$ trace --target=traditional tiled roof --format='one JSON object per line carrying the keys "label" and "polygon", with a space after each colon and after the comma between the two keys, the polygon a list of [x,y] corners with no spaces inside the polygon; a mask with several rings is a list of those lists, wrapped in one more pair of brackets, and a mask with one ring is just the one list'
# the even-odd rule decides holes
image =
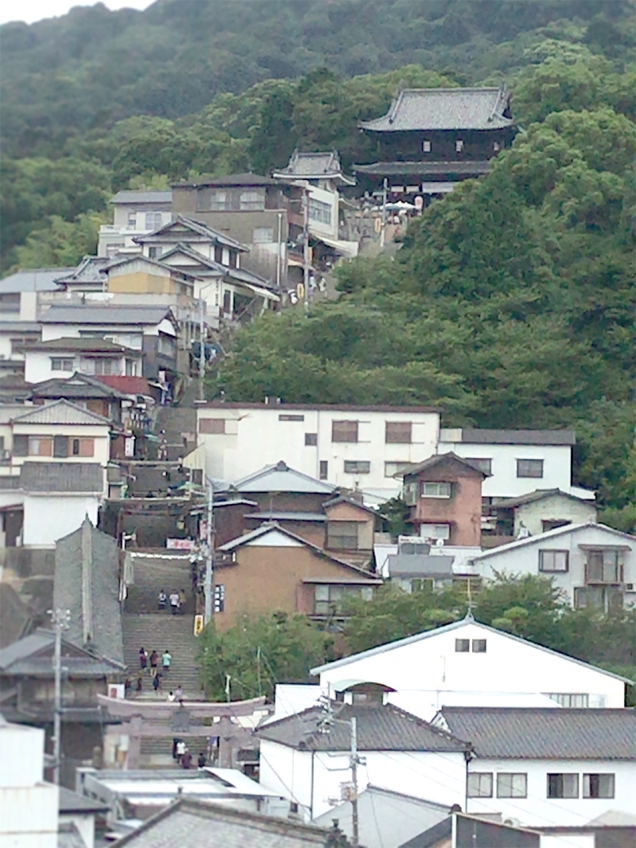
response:
{"label": "traditional tiled roof", "polygon": [[492,759],[626,760],[636,761],[636,715],[633,709],[501,708],[477,707],[443,707],[439,714],[451,732],[471,741],[477,757]]}
{"label": "traditional tiled roof", "polygon": [[330,724],[326,723],[326,712],[322,707],[316,706],[267,724],[257,731],[259,738],[291,747],[322,751],[348,751],[351,744],[350,719],[355,717],[357,721],[358,747],[359,751],[421,751],[462,752],[468,749],[466,742],[451,733],[445,732],[423,720],[391,704],[377,705],[351,705],[334,702],[334,721]]}
{"label": "traditional tiled roof", "polygon": [[118,846],[134,848],[173,848],[177,845],[195,845],[200,848],[246,848],[251,845],[260,848],[304,848],[311,845],[325,848],[328,831],[310,824],[302,824],[279,817],[274,818],[257,813],[229,806],[181,798],[173,804],[148,820],[135,831],[118,840]]}
{"label": "traditional tiled roof", "polygon": [[67,494],[89,494],[102,495],[104,488],[104,476],[102,466],[97,463],[65,463],[25,462],[20,468],[19,488],[28,493]]}
{"label": "traditional tiled roof", "polygon": [[[0,672],[5,676],[29,675],[40,677],[53,677],[52,654],[55,638],[54,631],[39,629],[0,651]],[[96,652],[86,650],[62,636],[62,653],[65,667],[70,676],[93,677],[100,677],[122,671],[124,667],[121,663],[101,656]]]}
{"label": "traditional tiled roof", "polygon": [[548,498],[557,497],[568,499],[584,504],[590,504],[590,501],[565,492],[557,488],[552,489],[538,489],[533,492],[516,497],[505,498],[498,500],[495,506],[505,508],[512,508],[541,501]]}
{"label": "traditional tiled roof", "polygon": [[137,244],[156,243],[163,241],[175,231],[179,234],[179,241],[188,240],[190,236],[200,241],[202,237],[206,241],[216,242],[245,253],[248,249],[239,242],[227,235],[216,230],[204,223],[184,215],[178,215],[175,219],[152,232],[132,238]]}
{"label": "traditional tiled roof", "polygon": [[107,279],[105,269],[113,262],[112,258],[108,257],[86,255],[82,259],[77,267],[67,274],[60,274],[56,281],[61,286],[80,284],[91,284],[103,286]]}
{"label": "traditional tiled roof", "polygon": [[334,486],[311,477],[288,467],[282,460],[278,464],[266,466],[257,472],[241,479],[233,484],[232,489],[243,494],[252,493],[279,492],[311,494],[332,494],[335,490]]}
{"label": "traditional tiled roof", "polygon": [[56,542],[54,586],[54,608],[69,609],[71,614],[66,637],[69,641],[82,646],[90,645],[104,656],[123,663],[123,642],[119,588],[119,554],[116,539],[96,529],[86,517],[80,528]]}
{"label": "traditional tiled roof", "polygon": [[517,444],[526,445],[574,445],[576,441],[575,431],[570,429],[556,430],[541,429],[537,430],[529,430],[517,429],[513,430],[499,429],[465,429],[449,430],[442,429],[440,435],[440,442],[460,442],[464,444],[496,444],[513,445]]}
{"label": "traditional tiled roof", "polygon": [[16,293],[30,291],[55,291],[57,288],[55,282],[59,276],[63,276],[73,272],[75,268],[60,267],[58,268],[38,269],[19,271],[1,280],[0,281],[0,292],[5,293]]}
{"label": "traditional tiled roof", "polygon": [[53,305],[42,315],[41,322],[45,324],[110,325],[116,325],[155,326],[167,317],[176,324],[173,314],[168,307],[158,306],[133,306],[79,304],[75,305]]}
{"label": "traditional tiled roof", "polygon": [[439,88],[435,89],[401,89],[394,99],[387,114],[380,118],[359,123],[362,128],[370,131],[383,132],[426,130],[486,130],[506,128],[514,124],[513,119],[503,116],[509,104],[509,95],[505,88]]}
{"label": "traditional tiled roof", "polygon": [[[271,287],[268,281],[263,277],[257,274],[242,268],[236,268],[224,265],[204,256],[188,245],[180,242],[161,256],[161,261],[171,267],[180,267],[176,265],[173,266],[165,262],[166,259],[180,253],[198,262],[202,267],[206,269],[210,276],[225,276],[240,282],[244,282],[266,287]],[[196,276],[206,272],[193,271],[191,266],[185,266],[190,270],[188,271]]]}
{"label": "traditional tiled roof", "polygon": [[318,522],[325,522],[327,519],[326,515],[320,513],[302,512],[284,512],[261,512],[249,513],[244,516],[247,519],[252,519],[271,522],[276,521],[295,521]]}
{"label": "traditional tiled roof", "polygon": [[443,176],[455,174],[468,177],[484,175],[492,169],[492,163],[488,161],[448,161],[444,162],[424,161],[399,161],[397,162],[378,162],[370,164],[356,164],[351,167],[354,172],[363,174],[391,176],[396,175]]}
{"label": "traditional tiled roof", "polygon": [[109,420],[98,414],[85,409],[63,398],[54,402],[32,407],[27,411],[13,418],[13,424],[46,424],[85,425],[89,426],[110,425]]}
{"label": "traditional tiled roof", "polygon": [[402,474],[397,476],[402,476],[405,478],[418,475],[422,472],[440,465],[453,465],[458,466],[464,470],[468,476],[480,476],[483,480],[490,475],[482,471],[476,467],[469,461],[451,451],[434,455],[430,457],[418,464],[410,468]]}
{"label": "traditional tiled roof", "polygon": [[110,202],[114,204],[171,204],[172,198],[172,192],[169,190],[123,190],[118,192],[112,197]]}
{"label": "traditional tiled roof", "polygon": [[115,343],[107,339],[93,338],[74,338],[66,337],[37,343],[29,346],[29,350],[44,351],[74,351],[91,353],[132,354],[137,356],[141,356],[141,352]]}
{"label": "traditional tiled roof", "polygon": [[338,152],[334,150],[326,152],[314,153],[308,153],[295,150],[292,155],[286,167],[274,173],[274,177],[302,179],[318,179],[330,178],[352,186],[356,182],[342,173]]}
{"label": "traditional tiled roof", "polygon": [[71,377],[66,379],[54,378],[32,385],[30,397],[57,399],[69,399],[73,398],[82,399],[124,399],[126,395],[99,379],[77,372]]}
{"label": "traditional tiled roof", "polygon": [[153,396],[147,379],[139,376],[113,375],[100,375],[96,380],[124,395],[138,395]]}

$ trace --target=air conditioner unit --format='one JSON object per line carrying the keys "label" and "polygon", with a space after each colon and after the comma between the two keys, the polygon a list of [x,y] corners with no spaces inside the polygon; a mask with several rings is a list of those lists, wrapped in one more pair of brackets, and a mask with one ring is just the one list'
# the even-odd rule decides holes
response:
{"label": "air conditioner unit", "polygon": [[513,827],[520,827],[520,820],[515,818],[504,818],[502,822],[503,825],[505,825]]}
{"label": "air conditioner unit", "polygon": [[629,583],[625,584],[625,591],[629,592],[633,592],[634,590],[634,584],[632,583]]}

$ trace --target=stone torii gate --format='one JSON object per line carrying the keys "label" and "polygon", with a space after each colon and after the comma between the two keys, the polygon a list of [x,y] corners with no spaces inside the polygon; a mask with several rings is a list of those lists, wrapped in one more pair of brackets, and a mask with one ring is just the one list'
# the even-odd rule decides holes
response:
{"label": "stone torii gate", "polygon": [[[248,716],[265,706],[265,696],[244,701],[226,702],[181,701],[177,703],[119,699],[98,695],[98,704],[107,711],[110,717],[121,720],[121,724],[108,726],[107,735],[128,735],[129,743],[124,769],[131,770],[139,768],[142,737],[161,738],[215,736],[219,738],[219,767],[234,768],[234,752],[239,748],[248,746],[253,732],[237,724],[233,719]],[[212,724],[202,724],[203,719],[212,719]]]}

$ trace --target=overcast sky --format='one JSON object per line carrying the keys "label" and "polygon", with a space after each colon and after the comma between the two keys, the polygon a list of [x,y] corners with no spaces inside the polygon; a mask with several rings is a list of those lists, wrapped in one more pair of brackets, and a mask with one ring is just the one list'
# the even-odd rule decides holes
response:
{"label": "overcast sky", "polygon": [[[0,24],[12,21],[23,21],[31,23],[47,18],[63,15],[75,6],[87,6],[94,5],[97,0],[4,0],[0,5]],[[103,0],[106,6],[112,10],[124,8],[146,9],[153,0]]]}

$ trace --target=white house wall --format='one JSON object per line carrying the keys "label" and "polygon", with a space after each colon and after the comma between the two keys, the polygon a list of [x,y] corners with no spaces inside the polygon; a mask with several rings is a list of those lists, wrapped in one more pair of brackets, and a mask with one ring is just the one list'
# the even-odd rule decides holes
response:
{"label": "white house wall", "polygon": [[87,515],[93,524],[97,526],[98,511],[100,500],[97,496],[45,495],[36,495],[24,494],[24,505],[23,543],[25,547],[54,547],[56,541],[79,528]]}
{"label": "white house wall", "polygon": [[[320,682],[323,687],[352,679],[379,683],[394,688],[400,693],[416,693],[421,690],[427,704],[434,694],[443,706],[445,692],[453,692],[453,703],[458,704],[457,693],[465,693],[470,697],[479,692],[490,692],[497,696],[503,693],[579,694],[586,693],[592,696],[596,706],[624,707],[624,683],[618,679],[579,663],[484,628],[476,623],[467,623],[463,626],[394,649],[381,652],[320,673]],[[459,653],[455,651],[455,639],[487,639],[486,653]],[[491,706],[498,706],[495,699]]]}
{"label": "white house wall", "polygon": [[[401,481],[385,474],[385,462],[418,462],[434,454],[439,432],[439,414],[435,412],[383,412],[363,410],[311,409],[292,409],[274,405],[260,408],[213,407],[198,409],[199,442],[205,445],[207,475],[230,482],[240,479],[267,465],[283,460],[293,469],[316,478],[320,477],[320,461],[328,462],[327,480],[332,484],[353,488],[357,486],[365,492],[380,499],[386,499],[400,493]],[[359,420],[359,441],[355,443],[331,442],[333,420]],[[412,444],[385,444],[385,425],[387,421],[412,422]],[[201,433],[201,422],[208,419],[225,419],[225,434],[215,435]],[[344,460],[370,461],[370,474],[344,473]],[[305,446],[305,433],[317,433],[317,446]],[[302,420],[284,420],[289,416],[302,416]]]}
{"label": "white house wall", "polygon": [[[636,540],[630,541],[629,537],[616,535],[603,529],[601,525],[592,524],[576,532],[554,535],[548,534],[535,537],[532,541],[522,545],[516,545],[495,555],[496,548],[491,555],[482,556],[472,562],[477,573],[486,579],[493,579],[496,572],[504,572],[517,575],[540,575],[552,578],[555,586],[563,590],[570,604],[574,604],[574,588],[585,586],[585,553],[579,546],[583,544],[601,548],[607,546],[624,546],[630,549],[623,552],[624,575],[624,583],[636,588]],[[539,572],[539,552],[546,550],[568,551],[568,572]],[[636,605],[636,592],[632,590],[624,592],[625,605]]]}
{"label": "white house wall", "polygon": [[[482,496],[500,498],[515,497],[530,493],[538,489],[552,489],[557,488],[568,493],[572,492],[571,467],[571,446],[476,444],[469,444],[461,442],[440,441],[437,453],[446,453],[452,451],[463,458],[488,458],[492,460],[491,472],[492,476],[485,479],[482,486]],[[544,463],[543,478],[517,478],[517,459],[542,459]]]}
{"label": "white house wall", "polygon": [[[469,772],[492,772],[495,787],[497,772],[527,773],[527,798],[469,798],[467,809],[468,814],[500,812],[505,818],[518,819],[523,826],[581,826],[611,809],[636,815],[636,766],[635,762],[564,760],[489,760],[477,758],[469,763]],[[583,774],[610,773],[615,774],[615,797],[611,799],[587,799],[582,797]],[[547,773],[577,773],[579,777],[579,799],[555,799],[547,797]],[[496,788],[492,792],[496,797]]]}
{"label": "white house wall", "polygon": [[522,524],[533,536],[543,533],[543,521],[563,521],[575,524],[584,523],[591,518],[595,520],[597,512],[593,503],[588,503],[557,495],[515,507],[515,513],[514,536],[518,535]]}
{"label": "white house wall", "polygon": [[43,462],[48,463],[61,461],[65,464],[84,463],[98,463],[105,468],[110,458],[110,440],[109,435],[110,429],[109,425],[37,424],[16,421],[13,426],[13,435],[46,436],[53,438],[57,436],[64,436],[70,438],[92,438],[94,442],[94,453],[92,457],[80,456],[69,456],[61,460],[51,456],[40,456],[12,457],[12,462],[15,467],[27,462]]}
{"label": "white house wall", "polygon": [[[364,751],[359,753],[365,762],[358,769],[358,787],[361,792],[370,784],[442,804],[465,804],[466,771],[463,753],[402,752],[372,752]],[[260,781],[264,786],[292,797],[301,805],[307,819],[312,808],[312,752],[298,751],[268,740],[261,740],[261,768]],[[313,817],[319,816],[341,802],[342,785],[352,781],[348,753],[316,752],[313,756]],[[359,717],[359,726],[364,719]]]}

